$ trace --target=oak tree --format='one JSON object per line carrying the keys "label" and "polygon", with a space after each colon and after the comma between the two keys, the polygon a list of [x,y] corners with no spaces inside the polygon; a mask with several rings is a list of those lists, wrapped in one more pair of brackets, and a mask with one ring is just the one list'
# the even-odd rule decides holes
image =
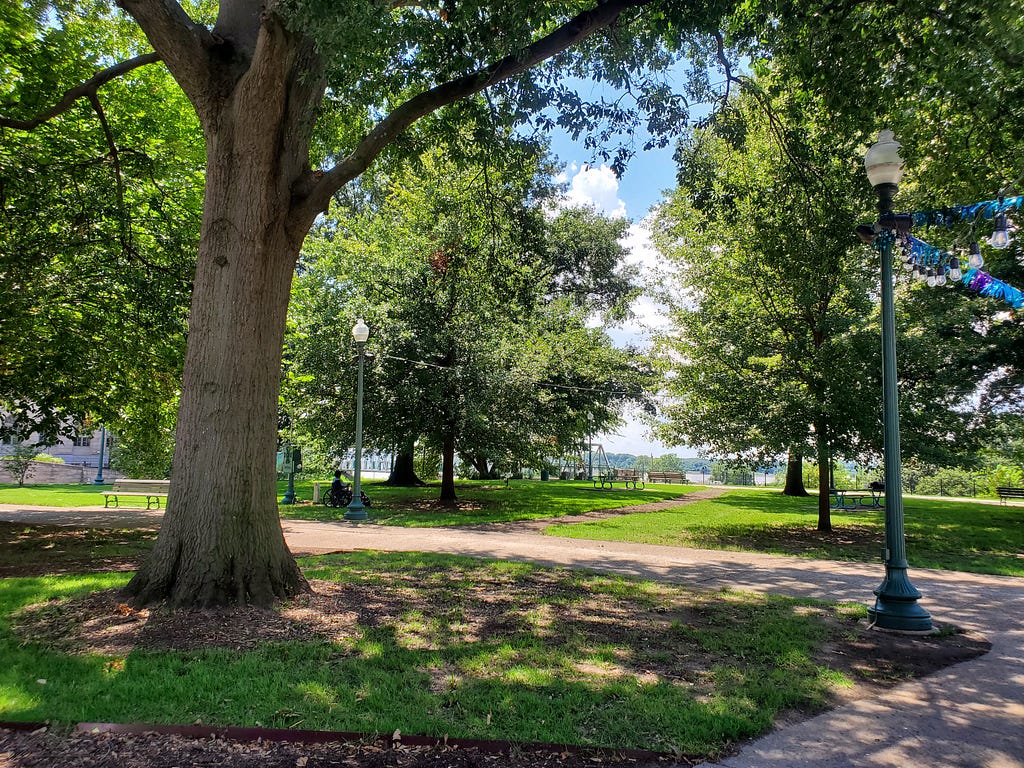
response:
{"label": "oak tree", "polygon": [[[419,120],[431,121],[438,135],[472,116],[475,106],[467,97],[488,90],[491,104],[511,121],[524,119],[548,103],[565,108],[567,124],[578,133],[598,119],[628,124],[637,113],[614,102],[586,111],[557,80],[557,71],[590,72],[621,86],[646,64],[666,65],[691,34],[714,28],[726,6],[633,0],[595,2],[410,3],[361,0],[341,4],[324,0],[223,0],[208,19],[201,4],[187,8],[175,0],[120,0],[117,4],[143,31],[152,49],[101,52],[86,63],[102,67],[93,75],[38,91],[51,97],[48,105],[38,97],[6,109],[0,127],[30,131],[98,95],[105,84],[159,61],[166,67],[195,111],[206,145],[205,190],[167,512],[155,549],[127,588],[140,603],[166,599],[176,605],[248,602],[263,604],[305,588],[303,579],[285,544],[274,500],[274,455],[282,342],[291,278],[305,235],[341,187],[356,178],[385,150],[416,150],[403,144],[406,130]],[[102,1],[88,4],[35,4],[40,35],[26,45],[45,49],[47,32],[59,32],[68,7],[109,28],[124,26],[128,19]],[[686,117],[686,105],[657,78],[638,78],[631,91],[638,104],[651,107],[653,132],[663,133]]]}

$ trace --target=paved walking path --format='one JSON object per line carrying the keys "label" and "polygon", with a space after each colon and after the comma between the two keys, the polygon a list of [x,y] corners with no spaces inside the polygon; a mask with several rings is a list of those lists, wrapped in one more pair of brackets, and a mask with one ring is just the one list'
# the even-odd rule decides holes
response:
{"label": "paved walking path", "polygon": [[[882,696],[863,699],[767,735],[720,764],[728,768],[822,768],[859,767],[1024,768],[1024,579],[912,568],[911,579],[924,595],[921,602],[939,624],[956,624],[982,632],[994,644],[990,654],[893,689]],[[882,566],[745,553],[559,538],[541,534],[542,522],[445,529],[401,528],[351,523],[286,520],[281,523],[293,551],[314,552],[363,549],[443,552],[594,569],[712,589],[727,587],[763,592],[870,603],[882,575]],[[0,504],[0,519],[76,525],[149,527],[158,524],[161,513],[131,510],[19,508]]]}

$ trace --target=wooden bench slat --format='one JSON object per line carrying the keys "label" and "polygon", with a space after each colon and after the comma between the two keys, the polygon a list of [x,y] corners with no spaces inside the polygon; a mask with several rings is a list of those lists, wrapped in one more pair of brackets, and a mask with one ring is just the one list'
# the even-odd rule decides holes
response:
{"label": "wooden bench slat", "polygon": [[648,472],[648,478],[652,483],[656,482],[671,483],[685,483],[687,482],[683,473],[675,472]]}
{"label": "wooden bench slat", "polygon": [[997,487],[996,491],[1002,504],[1008,498],[1024,498],[1024,488],[1014,487]]}

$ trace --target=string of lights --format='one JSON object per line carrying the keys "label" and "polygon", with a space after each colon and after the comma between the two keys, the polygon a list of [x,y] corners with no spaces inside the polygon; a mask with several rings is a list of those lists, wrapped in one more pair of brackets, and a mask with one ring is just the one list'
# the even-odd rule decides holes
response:
{"label": "string of lights", "polygon": [[1013,241],[1013,234],[1018,228],[1010,218],[1009,212],[1020,210],[1024,203],[1024,196],[1005,197],[1001,196],[996,199],[958,206],[914,212],[893,217],[894,230],[883,232],[875,230],[859,231],[861,238],[881,249],[895,238],[901,257],[903,270],[910,273],[910,278],[925,283],[930,287],[963,285],[970,290],[984,296],[1002,300],[1015,309],[1024,309],[1024,292],[982,270],[985,263],[979,240],[973,239],[964,247],[946,251],[910,234],[911,226],[951,226],[964,222],[971,222],[972,230],[975,223],[984,220],[992,220],[992,233],[985,241],[990,247],[1000,250],[1007,248]]}

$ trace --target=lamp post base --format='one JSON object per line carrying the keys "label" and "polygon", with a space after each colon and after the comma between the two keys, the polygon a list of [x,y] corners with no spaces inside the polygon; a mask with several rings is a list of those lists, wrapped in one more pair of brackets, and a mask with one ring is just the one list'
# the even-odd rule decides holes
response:
{"label": "lamp post base", "polygon": [[933,628],[931,615],[917,603],[922,595],[910,582],[905,569],[893,569],[887,575],[884,581],[874,592],[876,599],[874,606],[868,608],[868,615],[871,625],[883,629],[911,632],[930,632]]}
{"label": "lamp post base", "polygon": [[343,519],[353,521],[368,520],[368,515],[365,510],[365,506],[359,501],[353,501],[347,508],[343,516]]}

